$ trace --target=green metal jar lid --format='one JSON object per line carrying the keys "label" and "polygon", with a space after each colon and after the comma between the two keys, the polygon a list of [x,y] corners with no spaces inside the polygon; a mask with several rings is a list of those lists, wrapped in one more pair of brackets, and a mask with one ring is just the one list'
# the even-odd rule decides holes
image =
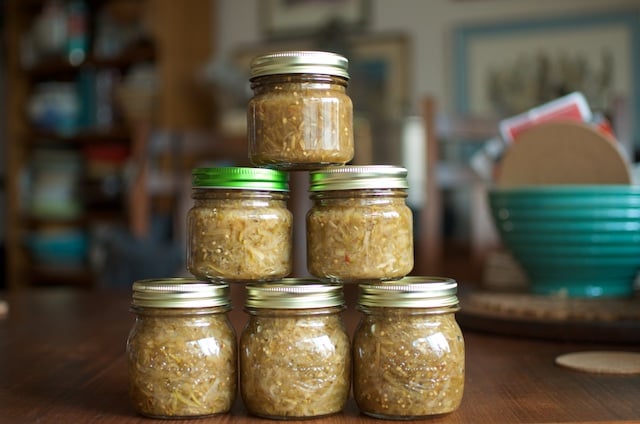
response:
{"label": "green metal jar lid", "polygon": [[457,288],[457,282],[453,279],[433,277],[425,277],[411,276],[396,281],[364,283],[360,284],[360,290],[359,305],[369,307],[426,308],[458,307]]}
{"label": "green metal jar lid", "polygon": [[408,189],[407,168],[385,165],[369,165],[367,166],[350,166],[332,167],[320,170],[310,172],[310,184],[309,191],[314,192],[321,191],[340,190],[388,188],[395,189]]}
{"label": "green metal jar lid", "polygon": [[192,187],[197,188],[214,188],[237,189],[264,190],[273,191],[289,191],[288,174],[283,171],[264,168],[238,167],[219,167],[215,168],[197,168],[192,171]]}
{"label": "green metal jar lid", "polygon": [[313,279],[285,278],[277,281],[264,283],[253,283],[246,285],[247,297],[245,305],[247,308],[270,309],[305,309],[335,307],[344,305],[342,286]]}
{"label": "green metal jar lid", "polygon": [[255,57],[251,62],[250,67],[250,78],[258,77],[277,74],[323,74],[341,77],[347,79],[349,78],[348,71],[348,59],[338,54],[329,52],[317,51],[281,51],[267,54]]}
{"label": "green metal jar lid", "polygon": [[229,287],[227,284],[215,284],[187,278],[169,278],[165,279],[154,279],[140,280],[133,283],[133,295],[132,306],[137,307],[166,308],[203,308],[225,306],[230,306]]}

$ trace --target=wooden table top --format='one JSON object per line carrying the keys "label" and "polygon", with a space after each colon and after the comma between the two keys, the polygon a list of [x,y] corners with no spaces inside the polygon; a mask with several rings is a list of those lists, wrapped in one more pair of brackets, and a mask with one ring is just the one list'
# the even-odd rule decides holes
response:
{"label": "wooden table top", "polygon": [[[136,415],[129,402],[125,352],[125,341],[133,320],[129,311],[130,293],[121,291],[81,291],[69,289],[40,289],[0,294],[9,304],[8,316],[0,319],[0,423],[146,423],[155,421]],[[579,344],[500,336],[469,331],[463,328],[466,344],[467,363],[465,392],[461,407],[456,412],[424,421],[431,423],[515,423],[578,422],[640,422],[640,376],[597,375],[564,369],[554,364],[554,359],[561,354],[577,351],[601,349],[634,351],[640,350],[640,346]],[[383,422],[360,415],[352,398],[342,414],[312,421],[320,423],[346,423]],[[198,422],[254,422],[260,419],[248,416],[239,396],[231,414],[202,420]],[[241,307],[236,307],[229,315],[238,333],[247,319]],[[353,331],[360,314],[352,306],[344,313],[348,331]]]}

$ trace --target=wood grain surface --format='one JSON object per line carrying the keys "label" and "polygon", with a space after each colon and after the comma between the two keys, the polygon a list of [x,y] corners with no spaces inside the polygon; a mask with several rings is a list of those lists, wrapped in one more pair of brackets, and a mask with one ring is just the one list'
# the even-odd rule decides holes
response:
{"label": "wood grain surface", "polygon": [[[63,289],[39,289],[3,294],[10,307],[8,316],[0,322],[0,423],[147,423],[155,421],[136,415],[128,401],[125,353],[125,341],[133,319],[128,310],[130,293],[126,292],[100,292]],[[466,387],[462,405],[457,412],[423,421],[432,423],[632,422],[640,420],[640,376],[596,375],[569,370],[555,365],[554,359],[561,354],[585,350],[640,350],[638,345],[579,344],[500,336],[469,331],[464,329],[467,353]],[[345,411],[337,415],[307,422],[330,423],[348,423],[383,422],[360,415],[352,397]],[[264,421],[248,415],[239,398],[231,414],[195,421],[205,423],[244,423]],[[239,334],[247,317],[238,304],[229,315]],[[344,317],[350,333],[355,328],[359,315],[351,303]],[[240,299],[242,287],[233,287],[234,299]],[[194,422],[177,420],[172,423]]]}

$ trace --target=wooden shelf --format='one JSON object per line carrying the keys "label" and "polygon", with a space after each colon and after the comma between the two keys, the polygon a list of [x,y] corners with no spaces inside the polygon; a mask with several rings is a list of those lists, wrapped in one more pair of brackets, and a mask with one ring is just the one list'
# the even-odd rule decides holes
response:
{"label": "wooden shelf", "polygon": [[128,48],[120,54],[111,58],[98,58],[91,56],[81,63],[75,66],[71,64],[63,57],[57,57],[46,59],[30,68],[23,69],[26,75],[33,81],[65,80],[72,78],[82,69],[96,68],[101,69],[114,68],[124,70],[135,64],[145,62],[153,62],[156,58],[155,48],[151,42],[146,42],[135,45]]}
{"label": "wooden shelf", "polygon": [[96,277],[92,271],[87,266],[79,267],[55,267],[40,265],[33,265],[29,277],[31,285],[44,286],[52,286],[59,285],[81,287],[89,288],[94,285]]}
{"label": "wooden shelf", "polygon": [[35,129],[29,132],[29,138],[32,143],[47,145],[48,144],[89,144],[93,145],[97,144],[114,143],[129,143],[131,136],[130,130],[123,126],[111,128],[104,130],[83,130],[70,134],[65,134],[51,131],[47,131]]}
{"label": "wooden shelf", "polygon": [[27,215],[22,218],[22,223],[26,229],[35,229],[46,226],[69,227],[86,227],[96,223],[104,222],[111,223],[125,223],[127,218],[124,209],[111,209],[89,210],[74,218],[58,218],[53,216],[49,217],[43,216],[31,216]]}

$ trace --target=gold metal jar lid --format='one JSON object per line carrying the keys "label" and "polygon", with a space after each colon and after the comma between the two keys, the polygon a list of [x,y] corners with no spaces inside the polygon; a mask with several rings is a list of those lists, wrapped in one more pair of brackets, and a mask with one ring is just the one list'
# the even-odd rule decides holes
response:
{"label": "gold metal jar lid", "polygon": [[320,51],[281,51],[258,56],[253,58],[250,64],[250,79],[263,76],[278,74],[322,74],[341,77],[347,79],[349,78],[348,71],[348,59],[341,55],[335,53]]}
{"label": "gold metal jar lid", "polygon": [[359,305],[369,307],[427,308],[458,307],[457,288],[457,282],[453,279],[434,277],[409,276],[396,281],[361,283],[360,288]]}
{"label": "gold metal jar lid", "polygon": [[344,299],[341,285],[311,279],[291,278],[285,278],[277,281],[264,283],[253,283],[246,285],[247,297],[245,305],[247,308],[278,309],[305,309],[335,307],[344,305]]}
{"label": "gold metal jar lid", "polygon": [[309,191],[314,192],[336,190],[369,189],[408,189],[407,168],[388,165],[367,165],[365,166],[349,166],[331,167],[310,172],[310,184]]}
{"label": "gold metal jar lid", "polygon": [[138,307],[165,308],[204,308],[230,305],[229,288],[228,284],[217,284],[186,278],[169,278],[165,279],[151,279],[136,281],[133,285],[133,292],[132,307]]}

